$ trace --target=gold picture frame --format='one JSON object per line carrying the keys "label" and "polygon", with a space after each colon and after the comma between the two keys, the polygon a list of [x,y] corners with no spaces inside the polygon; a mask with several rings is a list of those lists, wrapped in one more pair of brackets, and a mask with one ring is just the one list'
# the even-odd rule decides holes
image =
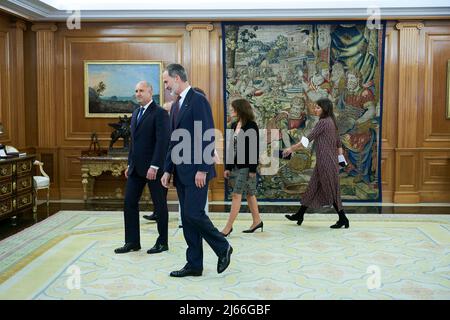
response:
{"label": "gold picture frame", "polygon": [[162,61],[136,60],[85,60],[84,67],[85,118],[115,118],[131,115],[135,108],[139,107],[134,96],[136,84],[140,81],[148,81],[153,87],[153,99],[158,105],[163,105],[164,101],[164,89],[162,81],[162,75],[163,65]]}

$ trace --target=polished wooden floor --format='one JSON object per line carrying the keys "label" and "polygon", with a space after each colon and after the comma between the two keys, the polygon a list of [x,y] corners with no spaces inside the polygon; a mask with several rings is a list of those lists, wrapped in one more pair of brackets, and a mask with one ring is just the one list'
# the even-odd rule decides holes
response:
{"label": "polished wooden floor", "polygon": [[[123,202],[117,202],[95,201],[90,203],[78,202],[51,202],[48,207],[44,204],[39,205],[36,214],[30,213],[23,214],[14,218],[4,219],[0,221],[0,240],[6,238],[31,226],[62,210],[95,211],[123,211]],[[377,214],[450,214],[450,206],[376,206],[372,205],[356,206],[354,205],[344,206],[345,211],[349,214],[364,214],[362,213]],[[276,204],[264,205],[260,205],[259,209],[262,214],[267,213],[279,213],[280,215],[288,213],[295,213],[299,206],[294,203],[291,205],[282,205]],[[229,212],[231,206],[227,204],[210,204],[209,207],[210,212]],[[308,213],[335,213],[334,209],[330,208],[325,208],[318,210],[308,210]],[[147,212],[153,210],[152,204],[141,204],[140,209]],[[178,211],[178,204],[169,204],[169,211]],[[250,209],[245,205],[242,205],[240,212],[246,212]]]}

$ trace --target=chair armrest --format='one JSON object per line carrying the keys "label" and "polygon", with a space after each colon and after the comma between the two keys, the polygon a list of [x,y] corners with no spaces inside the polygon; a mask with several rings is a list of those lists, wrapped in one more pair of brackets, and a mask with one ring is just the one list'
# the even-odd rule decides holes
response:
{"label": "chair armrest", "polygon": [[39,166],[40,172],[43,176],[49,178],[49,177],[46,173],[43,168],[43,165],[44,163],[37,160],[35,160],[33,164]]}

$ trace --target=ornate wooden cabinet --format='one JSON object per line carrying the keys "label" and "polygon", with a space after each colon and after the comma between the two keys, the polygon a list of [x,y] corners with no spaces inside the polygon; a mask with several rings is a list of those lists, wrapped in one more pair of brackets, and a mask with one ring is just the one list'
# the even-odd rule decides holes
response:
{"label": "ornate wooden cabinet", "polygon": [[35,159],[35,155],[28,155],[30,156],[19,157],[0,160],[0,219],[18,215],[19,214],[28,211],[32,211],[34,198],[33,177],[33,163]]}

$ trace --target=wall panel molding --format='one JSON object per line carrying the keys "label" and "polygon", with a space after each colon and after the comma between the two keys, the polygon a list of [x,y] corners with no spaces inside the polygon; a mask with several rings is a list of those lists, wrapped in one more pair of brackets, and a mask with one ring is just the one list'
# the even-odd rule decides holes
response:
{"label": "wall panel molding", "polygon": [[16,116],[15,123],[16,132],[15,147],[21,149],[26,146],[26,127],[24,127],[26,110],[25,103],[25,91],[24,68],[24,31],[26,30],[26,26],[25,22],[19,20],[11,24],[11,28],[13,28],[13,39],[12,48],[13,52],[12,57],[14,69],[14,85],[12,89],[14,97],[14,107],[17,112],[14,112]]}
{"label": "wall panel molding", "polygon": [[10,37],[10,31],[4,31],[0,29],[0,119],[4,126],[4,133],[1,138],[1,141],[5,144],[13,144],[12,141],[14,124],[13,117],[13,110],[11,110],[11,79],[12,73],[11,66]]}
{"label": "wall panel molding", "polygon": [[440,28],[426,28],[424,38],[425,45],[424,69],[425,73],[424,82],[424,97],[421,110],[423,117],[423,145],[430,147],[445,147],[450,145],[450,120],[445,118],[447,86],[446,80],[447,74],[446,66],[447,62],[450,58],[450,27],[445,30],[439,30]]}
{"label": "wall panel molding", "polygon": [[[112,36],[111,34],[104,36],[95,28],[92,35],[86,36],[87,30],[80,36],[66,35],[63,31],[59,36],[59,48],[64,54],[61,60],[62,66],[65,71],[62,80],[64,94],[60,102],[64,107],[62,111],[62,119],[64,132],[59,143],[63,145],[77,145],[82,141],[89,145],[92,131],[96,131],[103,147],[109,144],[111,131],[108,123],[115,119],[84,118],[84,77],[83,60],[154,60],[161,61],[165,64],[178,61],[184,52],[184,39],[186,32],[182,29],[175,33],[172,29],[166,36],[160,31],[157,35],[153,29],[153,36],[149,36],[145,31],[142,35],[127,36],[121,35]],[[84,119],[83,123],[79,122],[80,117]]]}
{"label": "wall panel molding", "polygon": [[399,50],[399,95],[398,114],[398,141],[397,146],[401,148],[412,148],[416,147],[417,139],[417,106],[419,58],[419,32],[423,27],[423,23],[419,22],[398,23],[396,26],[400,33],[399,38],[400,43]]}
{"label": "wall panel molding", "polygon": [[50,119],[56,119],[56,111],[55,98],[57,95],[55,91],[55,75],[56,71],[55,62],[55,51],[54,34],[57,29],[56,24],[42,24],[36,24],[32,26],[32,31],[36,31],[37,55],[37,96],[38,118],[38,147],[45,148],[57,146],[55,122],[52,123]]}
{"label": "wall panel molding", "polygon": [[384,74],[383,93],[383,105],[382,134],[381,132],[382,140],[381,146],[384,151],[384,149],[395,148],[397,145],[397,126],[392,123],[398,123],[397,108],[398,110],[398,80],[399,76],[398,61],[398,43],[399,31],[392,27],[387,27],[386,31],[385,46]]}

